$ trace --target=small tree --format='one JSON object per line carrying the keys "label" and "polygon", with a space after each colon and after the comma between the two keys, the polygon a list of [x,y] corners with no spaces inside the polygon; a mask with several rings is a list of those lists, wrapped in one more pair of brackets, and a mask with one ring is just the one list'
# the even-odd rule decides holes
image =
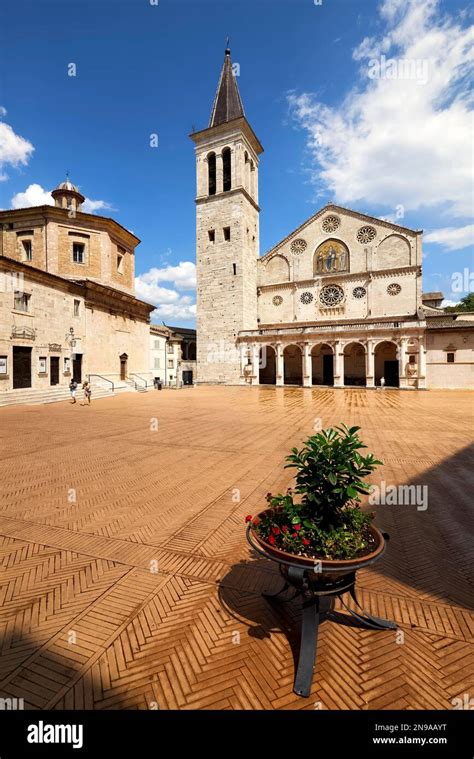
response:
{"label": "small tree", "polygon": [[[361,512],[359,508],[360,495],[370,492],[370,485],[363,480],[381,464],[372,454],[362,455],[359,450],[366,448],[357,434],[360,428],[343,425],[320,432],[309,438],[300,450],[293,448],[285,466],[296,468],[296,487],[285,494],[267,495],[267,501],[273,510],[254,527],[259,535],[273,545],[293,553],[330,558],[351,558],[368,549],[371,537],[369,526],[374,514]],[[295,500],[293,493],[300,498]]]}

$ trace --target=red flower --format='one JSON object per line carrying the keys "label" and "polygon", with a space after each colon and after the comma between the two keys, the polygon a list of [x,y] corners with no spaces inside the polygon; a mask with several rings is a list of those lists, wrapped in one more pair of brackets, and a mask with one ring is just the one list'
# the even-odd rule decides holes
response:
{"label": "red flower", "polygon": [[298,537],[298,533],[294,532],[292,535],[293,538],[297,538]]}
{"label": "red flower", "polygon": [[275,539],[273,535],[270,535],[268,538],[269,543],[272,545],[276,544],[275,543]]}
{"label": "red flower", "polygon": [[310,541],[308,539],[304,538],[303,537],[303,541],[302,541],[305,546],[310,545]]}
{"label": "red flower", "polygon": [[281,528],[283,533],[288,533],[289,529],[287,525],[283,525],[285,526],[281,526],[283,527]]}
{"label": "red flower", "polygon": [[245,523],[247,523],[251,521],[252,520],[252,516],[251,515],[247,515],[245,518]]}
{"label": "red flower", "polygon": [[273,527],[272,528],[272,533],[275,535],[279,535],[280,533],[281,532],[279,527],[275,526]]}
{"label": "red flower", "polygon": [[296,531],[297,531],[301,530],[301,524],[295,524],[297,525],[293,525],[293,529]]}

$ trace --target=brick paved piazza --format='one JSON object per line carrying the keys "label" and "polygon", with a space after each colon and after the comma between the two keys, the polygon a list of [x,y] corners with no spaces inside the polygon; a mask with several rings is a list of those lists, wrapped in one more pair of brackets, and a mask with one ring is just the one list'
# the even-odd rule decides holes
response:
{"label": "brick paved piazza", "polygon": [[[472,620],[468,611],[473,591],[468,578],[474,551],[468,531],[472,525],[473,458],[468,455],[472,426],[472,394],[450,391],[413,392],[276,388],[201,388],[127,395],[96,401],[91,408],[65,403],[1,409],[1,621],[2,643],[0,696],[24,698],[26,708],[313,709],[318,701],[324,709],[452,708],[451,700],[473,690]],[[416,483],[429,486],[429,507],[423,512],[412,506],[378,506],[377,523],[391,534],[388,551],[377,565],[358,574],[358,589],[366,610],[398,621],[405,643],[397,642],[395,631],[374,631],[327,621],[322,626],[311,698],[298,698],[292,691],[299,620],[299,601],[273,612],[259,593],[280,587],[274,564],[251,556],[244,537],[244,516],[261,510],[266,492],[285,488],[293,475],[282,467],[289,448],[312,433],[315,416],[326,426],[342,421],[360,425],[367,445],[386,463],[373,482]]]}

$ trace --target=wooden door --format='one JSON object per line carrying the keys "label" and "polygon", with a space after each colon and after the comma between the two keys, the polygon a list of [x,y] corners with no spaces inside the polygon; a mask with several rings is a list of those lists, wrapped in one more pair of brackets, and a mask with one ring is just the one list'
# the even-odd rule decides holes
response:
{"label": "wooden door", "polygon": [[32,351],[31,347],[13,346],[13,389],[31,387],[31,355]]}
{"label": "wooden door", "polygon": [[50,385],[59,385],[59,361],[60,361],[59,357],[50,357]]}

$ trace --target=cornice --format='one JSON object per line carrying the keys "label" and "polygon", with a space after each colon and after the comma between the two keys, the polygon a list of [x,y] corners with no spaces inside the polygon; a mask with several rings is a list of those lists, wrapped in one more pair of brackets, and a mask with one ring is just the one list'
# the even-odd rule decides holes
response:
{"label": "cornice", "polygon": [[406,276],[413,273],[421,272],[421,267],[416,265],[413,266],[371,271],[320,274],[316,277],[303,280],[287,281],[279,283],[259,284],[257,289],[261,291],[268,290],[295,288],[298,289],[304,287],[313,287],[319,284],[323,286],[327,284],[337,284],[344,281],[348,282],[360,280],[371,280],[387,278],[398,276]]}
{"label": "cornice", "polygon": [[225,199],[229,197],[240,193],[245,197],[258,212],[260,212],[260,207],[254,200],[243,186],[240,186],[224,192],[220,192],[215,194],[216,195],[197,197],[195,200],[196,205],[213,202],[218,200]]}
{"label": "cornice", "polygon": [[73,216],[69,216],[69,211],[67,209],[49,205],[42,206],[34,206],[26,208],[0,211],[0,227],[5,224],[18,222],[22,219],[33,219],[38,217],[73,227],[76,220],[80,224],[93,229],[106,229],[110,234],[113,233],[121,239],[126,240],[129,247],[135,248],[140,243],[140,239],[114,219],[94,214],[88,214],[78,210]]}

